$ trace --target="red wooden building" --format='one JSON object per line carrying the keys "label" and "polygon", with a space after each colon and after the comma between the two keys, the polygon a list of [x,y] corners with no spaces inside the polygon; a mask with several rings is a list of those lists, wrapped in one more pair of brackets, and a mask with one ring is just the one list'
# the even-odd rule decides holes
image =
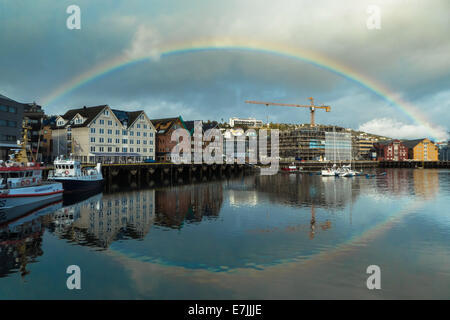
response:
{"label": "red wooden building", "polygon": [[379,142],[373,145],[375,149],[377,156],[377,160],[382,161],[404,161],[408,159],[408,148],[404,145],[402,141],[398,140],[388,140],[390,141]]}

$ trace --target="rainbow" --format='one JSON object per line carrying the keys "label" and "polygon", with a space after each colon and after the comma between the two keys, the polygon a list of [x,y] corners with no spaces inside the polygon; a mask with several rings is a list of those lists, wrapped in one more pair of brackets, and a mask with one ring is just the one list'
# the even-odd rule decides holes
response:
{"label": "rainbow", "polygon": [[[357,71],[350,68],[336,61],[323,56],[318,53],[294,47],[278,44],[254,41],[245,41],[239,40],[234,39],[213,39],[193,41],[182,43],[178,43],[166,46],[160,50],[157,59],[163,59],[171,56],[211,51],[241,51],[278,56],[304,62],[333,73],[346,79],[372,92],[406,115],[411,120],[416,124],[423,126],[430,132],[430,138],[438,138],[440,132],[436,131],[436,126],[431,123],[416,107],[404,100],[399,95],[385,87],[380,83],[363,75]],[[42,104],[47,105],[52,103],[63,96],[88,83],[100,77],[129,66],[147,61],[151,61],[153,55],[149,55],[138,57],[132,57],[127,53],[124,54],[99,64],[88,70],[77,75],[57,88],[48,95],[43,98]]]}

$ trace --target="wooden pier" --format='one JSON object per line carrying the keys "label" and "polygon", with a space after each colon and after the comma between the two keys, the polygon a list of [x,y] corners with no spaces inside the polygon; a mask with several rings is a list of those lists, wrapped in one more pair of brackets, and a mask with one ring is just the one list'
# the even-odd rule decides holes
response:
{"label": "wooden pier", "polygon": [[156,179],[162,180],[166,179],[171,181],[181,179],[185,179],[189,180],[195,179],[202,180],[203,177],[208,178],[213,175],[229,175],[243,171],[248,171],[253,170],[253,166],[246,164],[183,164],[161,163],[137,163],[133,164],[102,164],[102,173],[108,182],[117,177],[128,177],[131,179],[135,178],[139,181],[143,179],[147,180]]}
{"label": "wooden pier", "polygon": [[411,161],[407,160],[409,161],[381,161],[380,163],[380,167],[385,168],[404,168],[437,169],[450,168],[450,161]]}

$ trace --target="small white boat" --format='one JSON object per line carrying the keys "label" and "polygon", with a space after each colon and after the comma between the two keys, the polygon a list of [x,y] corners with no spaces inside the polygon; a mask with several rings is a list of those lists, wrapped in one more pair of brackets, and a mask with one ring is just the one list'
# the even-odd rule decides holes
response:
{"label": "small white boat", "polygon": [[360,173],[351,169],[351,165],[344,165],[339,172],[339,176],[344,177],[353,177],[359,174]]}
{"label": "small white boat", "polygon": [[321,171],[321,175],[324,176],[337,176],[339,175],[339,171],[335,163],[333,166],[334,167],[324,169]]}

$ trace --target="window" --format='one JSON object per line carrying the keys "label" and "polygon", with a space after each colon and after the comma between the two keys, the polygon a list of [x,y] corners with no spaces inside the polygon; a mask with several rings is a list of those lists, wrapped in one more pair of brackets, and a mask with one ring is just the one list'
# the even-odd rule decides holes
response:
{"label": "window", "polygon": [[149,144],[152,145],[153,145],[153,140],[149,140]]}
{"label": "window", "polygon": [[140,144],[140,140],[137,140],[137,144]]}
{"label": "window", "polygon": [[147,129],[147,125],[145,123],[143,127],[145,128],[143,129]]}
{"label": "window", "polygon": [[137,128],[140,128],[140,124],[137,124]]}
{"label": "window", "polygon": [[150,132],[149,135],[151,137],[153,137],[153,132]]}
{"label": "window", "polygon": [[108,120],[108,125],[111,126],[112,126],[112,121],[110,120]]}
{"label": "window", "polygon": [[104,120],[102,119],[100,119],[100,124],[103,125],[104,125]]}
{"label": "window", "polygon": [[134,140],[132,139],[130,139],[129,142],[130,144],[134,144]]}
{"label": "window", "polygon": [[100,147],[100,152],[104,152],[104,147]]}
{"label": "window", "polygon": [[91,140],[90,138],[91,143],[95,143],[95,137],[91,137]]}
{"label": "window", "polygon": [[102,137],[100,137],[99,140],[100,143],[104,143],[104,138]]}
{"label": "window", "polygon": [[138,147],[136,151],[139,153],[140,153],[140,147],[139,149]]}
{"label": "window", "polygon": [[0,126],[9,127],[17,127],[17,121],[4,120],[0,120]]}
{"label": "window", "polygon": [[116,152],[120,152],[120,148],[118,147],[116,147],[115,150]]}
{"label": "window", "polygon": [[125,147],[123,147],[122,150],[122,152],[126,153],[127,152],[127,148]]}
{"label": "window", "polygon": [[122,143],[125,144],[129,143],[128,142],[128,139],[122,139]]}
{"label": "window", "polygon": [[143,132],[143,136],[146,137],[147,137],[147,132]]}
{"label": "window", "polygon": [[146,140],[145,140],[143,140],[143,144],[145,144],[146,146],[147,142]]}
{"label": "window", "polygon": [[110,129],[107,130],[107,131],[110,136],[112,134],[112,130]]}
{"label": "window", "polygon": [[116,144],[119,144],[120,143],[120,139],[118,138],[116,138],[115,141]]}
{"label": "window", "polygon": [[139,131],[135,134],[138,136],[140,136],[140,132]]}
{"label": "window", "polygon": [[134,149],[132,148],[130,148],[130,152],[134,152]]}
{"label": "window", "polygon": [[115,133],[116,135],[120,135],[120,130],[116,130]]}
{"label": "window", "polygon": [[104,114],[105,116],[109,116],[109,111],[108,110],[104,110]]}
{"label": "window", "polygon": [[122,135],[126,135],[125,136],[127,135],[127,131],[126,130],[122,130]]}
{"label": "window", "polygon": [[149,152],[153,152],[153,148],[151,148],[150,147]]}
{"label": "window", "polygon": [[102,128],[100,128],[99,131],[100,134],[104,134],[104,129]]}
{"label": "window", "polygon": [[95,152],[95,146],[91,146],[90,150],[91,148],[91,152]]}
{"label": "window", "polygon": [[132,132],[131,130],[129,133],[130,136],[133,136],[134,134],[133,130]]}
{"label": "window", "polygon": [[108,149],[108,152],[112,152],[112,147],[108,147],[107,151]]}
{"label": "window", "polygon": [[108,138],[108,143],[112,143],[112,138]]}
{"label": "window", "polygon": [[95,133],[95,128],[90,128],[90,132],[93,133]]}

